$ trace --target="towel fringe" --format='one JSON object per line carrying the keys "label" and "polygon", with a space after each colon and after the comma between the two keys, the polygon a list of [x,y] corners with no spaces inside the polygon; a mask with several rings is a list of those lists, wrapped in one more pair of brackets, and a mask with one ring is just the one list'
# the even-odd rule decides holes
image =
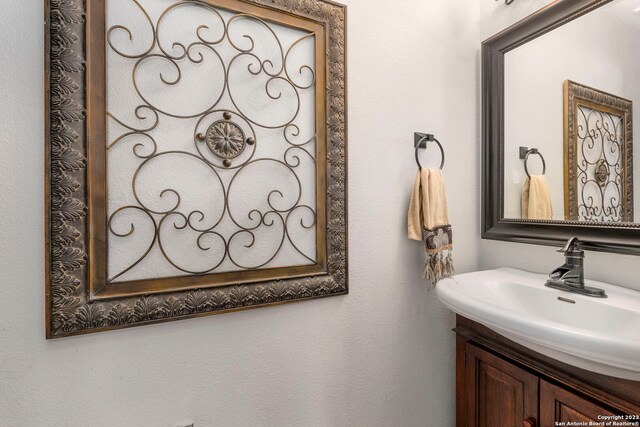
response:
{"label": "towel fringe", "polygon": [[427,260],[423,272],[423,277],[431,286],[435,286],[440,279],[455,275],[455,270],[453,262],[452,251],[448,249],[447,251],[431,254],[427,254]]}
{"label": "towel fringe", "polygon": [[452,236],[451,225],[447,224],[431,229],[423,229],[423,237],[427,259],[423,272],[423,278],[427,280],[431,286],[435,286],[440,279],[453,276],[455,273],[452,256]]}

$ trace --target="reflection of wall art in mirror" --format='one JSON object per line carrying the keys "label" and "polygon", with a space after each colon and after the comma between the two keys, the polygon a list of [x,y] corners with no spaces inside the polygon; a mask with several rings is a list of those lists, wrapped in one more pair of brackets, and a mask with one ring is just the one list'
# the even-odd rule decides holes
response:
{"label": "reflection of wall art in mirror", "polygon": [[346,96],[345,7],[328,1],[308,0],[68,0],[47,2],[47,115],[47,338],[51,338],[347,293],[346,202]]}
{"label": "reflection of wall art in mirror", "polygon": [[628,100],[570,81],[564,82],[565,169],[565,215],[567,220],[605,222],[633,222],[633,167],[632,144],[632,102]]}

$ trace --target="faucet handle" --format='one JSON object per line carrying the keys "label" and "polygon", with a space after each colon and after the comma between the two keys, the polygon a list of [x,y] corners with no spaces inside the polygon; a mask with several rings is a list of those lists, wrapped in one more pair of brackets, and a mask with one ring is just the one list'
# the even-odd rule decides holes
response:
{"label": "faucet handle", "polygon": [[561,249],[557,250],[557,252],[564,253],[577,250],[578,249],[578,245],[580,242],[578,238],[576,237],[572,237],[566,242],[565,246]]}

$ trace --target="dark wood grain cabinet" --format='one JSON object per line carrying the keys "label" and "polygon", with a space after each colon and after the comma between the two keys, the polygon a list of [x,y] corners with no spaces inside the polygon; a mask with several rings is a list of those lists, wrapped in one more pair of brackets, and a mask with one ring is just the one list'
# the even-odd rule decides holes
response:
{"label": "dark wood grain cabinet", "polygon": [[524,420],[536,420],[538,413],[538,377],[468,342],[465,348],[467,360],[466,376],[467,388],[467,406],[469,426],[487,427],[504,426],[521,426]]}
{"label": "dark wood grain cabinet", "polygon": [[477,323],[458,316],[456,330],[457,334],[457,427],[549,427],[583,425],[606,425],[606,417],[618,415],[627,416],[640,414],[640,383],[597,374],[567,365],[525,348]]}
{"label": "dark wood grain cabinet", "polygon": [[557,422],[570,423],[568,422],[579,423],[602,423],[605,416],[614,416],[614,412],[601,405],[594,403],[571,392],[564,388],[555,385],[540,379],[540,424],[543,426],[552,426]]}

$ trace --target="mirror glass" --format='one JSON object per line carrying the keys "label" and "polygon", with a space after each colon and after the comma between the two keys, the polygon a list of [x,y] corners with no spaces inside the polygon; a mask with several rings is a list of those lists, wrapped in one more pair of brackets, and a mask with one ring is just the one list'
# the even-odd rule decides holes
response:
{"label": "mirror glass", "polygon": [[504,218],[508,219],[630,223],[640,223],[640,196],[634,197],[633,188],[640,189],[640,132],[632,128],[634,123],[640,122],[640,0],[615,0],[505,53],[504,61]]}

